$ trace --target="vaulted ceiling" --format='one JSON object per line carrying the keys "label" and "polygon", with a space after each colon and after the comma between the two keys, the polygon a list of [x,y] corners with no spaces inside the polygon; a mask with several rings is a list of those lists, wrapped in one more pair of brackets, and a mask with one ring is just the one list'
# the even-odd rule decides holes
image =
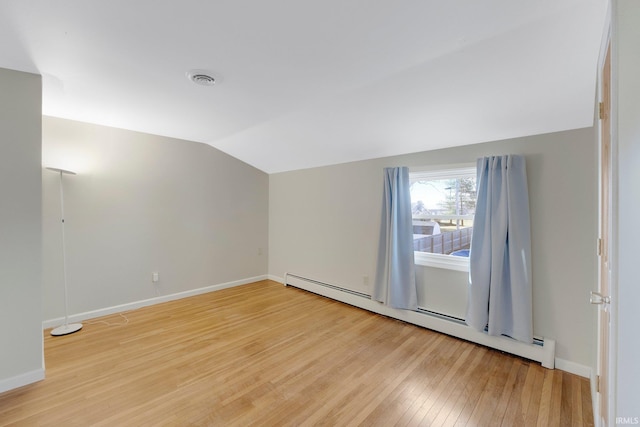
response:
{"label": "vaulted ceiling", "polygon": [[[43,114],[207,143],[269,173],[591,126],[593,122],[598,57],[606,9],[606,0],[325,0],[321,1],[299,0],[4,0],[0,2],[0,67],[41,74],[43,78]],[[188,80],[185,73],[193,68],[210,71],[218,81],[212,87],[199,86]]]}

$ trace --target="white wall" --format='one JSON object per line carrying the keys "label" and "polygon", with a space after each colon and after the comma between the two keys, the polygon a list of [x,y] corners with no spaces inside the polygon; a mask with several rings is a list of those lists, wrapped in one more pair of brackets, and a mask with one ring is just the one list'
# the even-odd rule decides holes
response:
{"label": "white wall", "polygon": [[36,75],[0,69],[0,273],[0,363],[0,392],[43,378],[43,338],[41,324],[42,289],[41,284],[41,172],[40,164],[41,150],[41,77]]}
{"label": "white wall", "polygon": [[[370,285],[374,279],[382,194],[382,167],[402,165],[411,167],[468,163],[483,155],[498,154],[526,154],[531,204],[534,311],[534,334],[557,340],[556,357],[591,367],[595,312],[588,302],[590,290],[596,289],[597,187],[596,137],[593,128],[578,130],[481,144],[270,175],[269,192],[269,274],[281,278],[286,271],[367,293],[371,291],[364,283],[364,276]],[[459,273],[450,285],[466,288],[466,273]],[[429,278],[429,269],[424,268],[417,276]]]}
{"label": "white wall", "polygon": [[[49,117],[43,117],[43,164],[76,170],[78,175],[65,178],[66,231],[70,314],[76,314],[266,275],[268,235],[268,175],[207,145],[203,144]],[[64,316],[58,175],[49,171],[43,171],[43,251],[44,321]],[[159,272],[160,281],[155,285],[151,282],[152,272]]]}
{"label": "white wall", "polygon": [[635,0],[618,0],[615,4],[613,44],[615,49],[613,57],[614,89],[613,97],[614,109],[617,113],[617,138],[614,132],[614,142],[617,146],[618,178],[618,227],[616,251],[617,255],[617,295],[614,294],[613,304],[617,304],[617,337],[613,337],[617,371],[616,400],[615,417],[635,417],[636,425],[640,417],[640,336],[637,329],[640,324],[640,283],[638,271],[638,260],[640,236],[638,221],[640,210],[640,194],[638,189],[640,184],[640,63],[640,3]]}

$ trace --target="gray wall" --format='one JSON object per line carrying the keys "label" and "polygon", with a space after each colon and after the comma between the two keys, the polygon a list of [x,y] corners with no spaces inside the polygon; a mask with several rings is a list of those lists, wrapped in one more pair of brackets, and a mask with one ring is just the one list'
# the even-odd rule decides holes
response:
{"label": "gray wall", "polygon": [[43,340],[41,322],[42,291],[41,281],[41,78],[37,75],[0,69],[0,271],[0,360],[0,387],[21,377],[43,369]]}
{"label": "gray wall", "polygon": [[[268,216],[268,175],[207,145],[203,144],[49,117],[43,117],[43,164],[76,170],[79,175],[64,177],[70,314],[76,314],[267,274]],[[64,316],[58,174],[43,170],[43,253],[44,321]],[[155,285],[151,282],[152,272],[159,272],[160,281]]]}
{"label": "gray wall", "polygon": [[[362,292],[371,292],[364,279],[371,285],[374,278],[382,193],[382,167],[402,165],[416,167],[474,162],[477,157],[494,154],[526,154],[531,207],[534,310],[534,334],[557,339],[556,357],[592,367],[592,338],[595,327],[595,312],[588,303],[589,291],[596,288],[597,186],[596,136],[592,128],[577,130],[481,144],[270,175],[269,194],[269,274],[280,278],[287,272],[314,278]],[[453,274],[451,286],[466,287],[466,273]],[[424,278],[430,275],[426,267],[417,276]]]}

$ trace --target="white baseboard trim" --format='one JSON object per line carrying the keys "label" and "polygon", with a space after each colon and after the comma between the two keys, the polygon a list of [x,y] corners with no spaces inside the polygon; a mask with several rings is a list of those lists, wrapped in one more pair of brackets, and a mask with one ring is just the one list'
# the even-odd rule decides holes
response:
{"label": "white baseboard trim", "polygon": [[567,360],[559,358],[555,358],[555,367],[560,370],[567,372],[586,378],[591,378],[593,369],[585,365],[580,364]]}
{"label": "white baseboard trim", "polygon": [[[160,296],[152,298],[104,308],[81,313],[73,314],[69,316],[69,322],[80,322],[84,320],[132,310],[147,306],[175,300],[197,295],[251,283],[267,279],[268,275],[263,275],[224,283],[190,290],[177,293]],[[43,329],[59,326],[64,323],[64,317],[60,317],[43,321]]]}
{"label": "white baseboard trim", "polygon": [[0,393],[1,393],[20,387],[36,382],[43,380],[45,377],[45,372],[43,368],[24,373],[17,376],[1,380],[0,381]]}
{"label": "white baseboard trim", "polygon": [[277,276],[269,274],[267,277],[268,277],[268,280],[274,281],[280,283],[280,284],[284,284],[284,278]]}

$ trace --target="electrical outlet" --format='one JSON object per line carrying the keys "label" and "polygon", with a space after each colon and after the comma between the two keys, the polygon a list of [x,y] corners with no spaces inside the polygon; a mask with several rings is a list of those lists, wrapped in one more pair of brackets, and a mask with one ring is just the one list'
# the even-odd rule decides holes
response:
{"label": "electrical outlet", "polygon": [[258,248],[258,254],[259,256],[263,255],[263,250],[262,248]]}
{"label": "electrical outlet", "polygon": [[159,273],[157,272],[153,272],[152,275],[152,282],[156,283],[157,282],[159,281]]}
{"label": "electrical outlet", "polygon": [[368,288],[369,286],[369,276],[363,276],[363,285]]}

